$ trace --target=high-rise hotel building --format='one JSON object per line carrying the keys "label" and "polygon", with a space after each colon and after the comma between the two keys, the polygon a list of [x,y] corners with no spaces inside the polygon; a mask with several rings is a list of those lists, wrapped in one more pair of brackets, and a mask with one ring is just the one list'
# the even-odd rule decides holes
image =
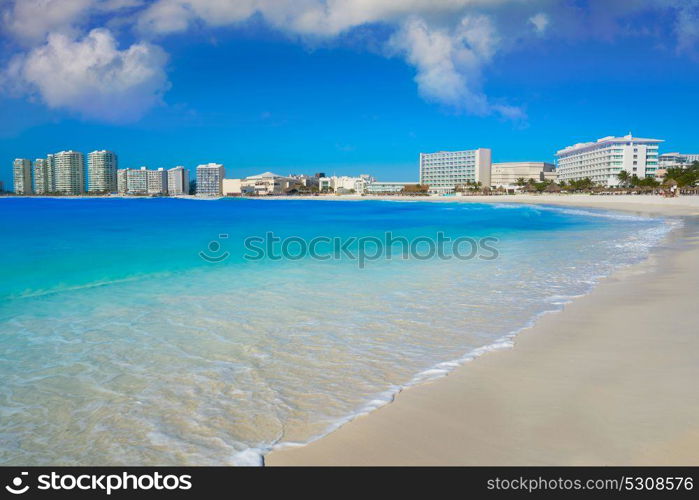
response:
{"label": "high-rise hotel building", "polygon": [[163,168],[159,168],[156,170],[147,170],[147,193],[153,195],[166,195],[168,192],[168,178],[167,171]]}
{"label": "high-rise hotel building", "polygon": [[35,160],[34,165],[34,194],[45,194],[49,192],[48,160],[39,158]]}
{"label": "high-rise hotel building", "polygon": [[92,193],[111,193],[117,191],[117,172],[118,166],[117,155],[110,151],[103,150],[101,151],[94,151],[88,154],[88,191]]}
{"label": "high-rise hotel building", "polygon": [[14,190],[15,194],[19,194],[23,195],[32,194],[32,186],[31,163],[30,159],[19,158],[14,160],[13,165],[13,170]]}
{"label": "high-rise hotel building", "polygon": [[168,178],[167,183],[169,195],[184,195],[189,194],[189,170],[181,166],[177,166],[168,170]]}
{"label": "high-rise hotel building", "polygon": [[56,167],[55,154],[48,154],[46,159],[47,165],[48,187],[48,193],[56,193]]}
{"label": "high-rise hotel building", "polygon": [[68,151],[63,151],[55,154],[54,153],[56,186],[56,192],[63,194],[74,195],[78,195],[83,194],[85,189],[84,174],[84,156],[82,152]]}
{"label": "high-rise hotel building", "polygon": [[453,192],[457,186],[480,182],[484,186],[490,186],[491,176],[491,150],[486,148],[480,148],[475,150],[455,151],[451,152],[443,151],[432,153],[420,153],[420,184],[428,185],[430,194],[444,194]]}
{"label": "high-rise hotel building", "polygon": [[117,169],[117,192],[120,194],[127,194],[128,189],[127,185],[128,179],[128,173],[130,169]]}
{"label": "high-rise hotel building", "polygon": [[139,169],[127,169],[126,176],[127,174],[127,193],[134,195],[144,195],[148,194],[148,171],[146,167],[142,167]]}
{"label": "high-rise hotel building", "polygon": [[610,136],[599,139],[595,142],[580,143],[565,148],[557,152],[557,166],[558,180],[563,181],[580,180],[589,178],[596,183],[606,186],[615,186],[619,184],[618,174],[624,169],[631,176],[636,175],[640,178],[654,177],[658,166],[658,144],[664,141],[658,139],[638,138],[629,134],[623,137]]}
{"label": "high-rise hotel building", "polygon": [[225,176],[225,169],[222,164],[210,163],[209,164],[199,165],[197,168],[197,181],[196,194],[202,196],[218,196],[222,195],[222,187],[223,179]]}

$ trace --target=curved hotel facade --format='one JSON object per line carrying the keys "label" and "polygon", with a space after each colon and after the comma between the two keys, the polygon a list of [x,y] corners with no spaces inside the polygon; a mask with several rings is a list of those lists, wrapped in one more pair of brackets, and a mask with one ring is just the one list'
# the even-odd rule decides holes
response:
{"label": "curved hotel facade", "polygon": [[563,181],[580,180],[588,178],[597,183],[607,186],[615,186],[619,184],[618,174],[623,170],[627,171],[631,176],[635,174],[640,178],[654,177],[658,168],[658,144],[664,141],[657,139],[639,138],[629,135],[622,137],[616,137],[610,136],[599,139],[595,142],[580,143],[565,148],[557,152],[557,166],[558,180]]}

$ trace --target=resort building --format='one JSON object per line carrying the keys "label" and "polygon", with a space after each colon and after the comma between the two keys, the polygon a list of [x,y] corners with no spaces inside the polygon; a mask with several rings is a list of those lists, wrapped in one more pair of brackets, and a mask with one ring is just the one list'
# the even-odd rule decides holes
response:
{"label": "resort building", "polygon": [[148,194],[148,171],[145,166],[138,169],[127,169],[127,194],[136,195],[144,195]]}
{"label": "resort building", "polygon": [[699,162],[699,154],[683,154],[677,152],[663,153],[658,156],[658,169],[679,168],[686,168],[695,162]]}
{"label": "resort building", "polygon": [[491,186],[491,150],[486,148],[480,148],[475,150],[453,151],[443,151],[432,153],[420,153],[420,184],[425,184],[429,186],[429,194],[442,194],[453,193],[456,187],[470,183],[480,183],[484,186]]}
{"label": "resort building", "polygon": [[579,143],[557,151],[557,171],[559,181],[579,180],[589,178],[594,182],[606,186],[615,186],[619,184],[618,174],[624,169],[630,176],[636,175],[640,178],[655,177],[655,173],[658,168],[658,144],[663,141],[658,139],[638,138],[629,134],[623,137],[610,136],[599,139],[595,142]]}
{"label": "resort building", "polygon": [[416,186],[419,184],[416,182],[385,182],[375,181],[367,185],[365,192],[367,194],[372,194],[376,195],[383,194],[394,194],[402,192],[406,186]]}
{"label": "resort building", "polygon": [[111,193],[117,191],[117,179],[116,175],[117,169],[117,155],[110,151],[103,150],[99,151],[94,151],[88,154],[88,191],[92,193]]}
{"label": "resort building", "polygon": [[68,195],[78,195],[83,194],[85,189],[84,174],[84,156],[82,152],[68,151],[62,151],[54,155],[55,166],[56,192]]}
{"label": "resort building", "polygon": [[357,177],[343,176],[322,177],[318,178],[318,187],[320,192],[351,193],[355,193],[360,194],[365,192],[368,185],[374,181],[373,177],[366,174],[363,174]]}
{"label": "resort building", "polygon": [[292,190],[295,186],[301,186],[300,182],[293,178],[279,175],[271,172],[266,172],[261,174],[247,177],[241,181],[241,192],[263,196],[264,195],[285,194]]}
{"label": "resort building", "polygon": [[310,188],[314,187],[318,187],[319,183],[319,177],[306,175],[305,174],[299,175],[295,175],[291,174],[293,175],[289,175],[289,178],[293,179],[299,184],[304,187]]}
{"label": "resort building", "polygon": [[156,170],[146,170],[147,182],[147,193],[151,195],[168,195],[168,172],[163,168],[159,168]]}
{"label": "resort building", "polygon": [[35,160],[34,165],[34,193],[39,194],[45,194],[49,192],[48,162],[46,159],[39,158]]}
{"label": "resort building", "polygon": [[222,193],[222,182],[225,176],[225,169],[222,164],[210,163],[209,164],[199,165],[196,170],[197,174],[197,189],[196,194],[199,196],[220,196]]}
{"label": "resort building", "polygon": [[127,194],[128,190],[127,182],[129,169],[117,169],[117,193],[122,194]]}
{"label": "resort building", "polygon": [[490,185],[494,187],[511,187],[517,184],[518,179],[524,179],[526,182],[532,180],[536,182],[549,181],[555,181],[557,176],[554,164],[545,162],[505,162],[501,163],[492,163],[491,180]]}
{"label": "resort building", "polygon": [[[222,186],[222,192],[223,196],[240,196],[244,193],[242,185],[243,179],[223,179]],[[255,191],[254,189],[250,189],[249,192]]]}
{"label": "resort building", "polygon": [[189,170],[181,166],[177,166],[167,171],[167,189],[169,195],[185,195],[189,194],[190,185],[189,180]]}
{"label": "resort building", "polygon": [[27,159],[19,158],[14,160],[13,165],[14,193],[23,195],[32,194],[31,160]]}

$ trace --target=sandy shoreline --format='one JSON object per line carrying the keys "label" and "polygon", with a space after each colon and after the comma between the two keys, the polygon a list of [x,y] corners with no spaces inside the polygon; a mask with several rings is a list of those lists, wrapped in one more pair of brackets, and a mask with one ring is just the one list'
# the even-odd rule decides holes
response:
{"label": "sandy shoreline", "polygon": [[544,203],[621,210],[670,216],[684,216],[685,222],[648,261],[623,270],[604,280],[589,294],[572,301],[562,312],[545,315],[516,338],[514,348],[488,353],[456,369],[449,376],[404,390],[392,403],[353,421],[307,446],[276,450],[265,457],[265,465],[606,465],[699,464],[699,405],[695,385],[699,377],[696,295],[699,285],[699,218],[699,196],[670,199],[641,196],[600,197],[585,195],[516,196],[415,199],[421,201]]}

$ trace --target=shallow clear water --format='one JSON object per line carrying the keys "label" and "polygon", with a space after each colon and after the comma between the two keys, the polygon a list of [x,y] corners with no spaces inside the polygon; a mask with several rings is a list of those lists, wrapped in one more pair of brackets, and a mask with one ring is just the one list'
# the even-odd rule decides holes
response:
{"label": "shallow clear water", "polygon": [[[305,442],[389,400],[401,387],[442,374],[484,350],[506,345],[511,336],[546,311],[556,310],[571,297],[588,292],[594,282],[616,269],[644,258],[671,228],[669,221],[586,210],[527,206],[408,202],[342,202],[237,200],[203,201],[155,199],[100,200],[0,199],[0,263],[0,464],[42,465],[47,464],[255,464],[275,445]],[[419,236],[496,237],[499,256],[495,260],[379,259],[361,269],[354,260],[244,260],[243,238],[268,232],[284,237],[383,236],[386,231],[413,240]],[[216,256],[228,251],[231,257],[217,264],[199,258],[200,250]],[[207,248],[213,239],[222,245],[215,253]]]}

